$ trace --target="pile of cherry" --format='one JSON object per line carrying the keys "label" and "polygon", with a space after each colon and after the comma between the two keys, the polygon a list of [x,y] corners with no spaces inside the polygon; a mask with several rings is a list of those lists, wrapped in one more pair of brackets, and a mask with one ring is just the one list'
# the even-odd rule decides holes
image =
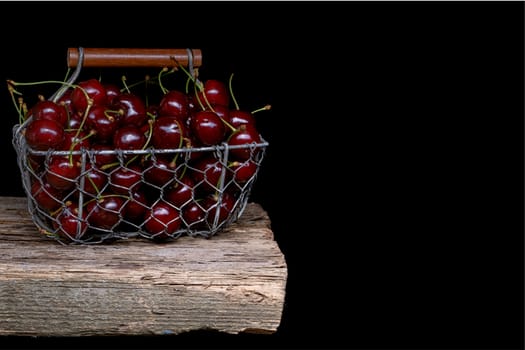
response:
{"label": "pile of cherry", "polygon": [[[32,206],[32,215],[41,232],[62,242],[95,243],[133,236],[141,236],[155,241],[173,239],[185,234],[209,237],[237,219],[246,203],[264,155],[266,143],[257,129],[253,112],[239,109],[230,88],[220,80],[193,81],[197,87],[190,92],[175,89],[162,91],[158,104],[147,104],[146,99],[131,91],[96,79],[87,79],[68,87],[64,94],[54,101],[42,98],[28,109],[18,108],[22,119],[15,133],[14,144],[17,151],[25,189]],[[8,80],[10,92],[15,91],[16,83]]]}

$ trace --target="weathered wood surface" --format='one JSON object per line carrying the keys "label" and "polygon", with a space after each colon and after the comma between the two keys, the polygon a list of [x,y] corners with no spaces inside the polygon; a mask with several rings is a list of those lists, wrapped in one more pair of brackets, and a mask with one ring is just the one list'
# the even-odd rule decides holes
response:
{"label": "weathered wood surface", "polygon": [[101,245],[79,245],[65,246],[39,234],[26,210],[26,199],[17,197],[0,197],[0,335],[59,336],[179,334],[191,330],[210,329],[233,334],[244,332],[275,332],[280,324],[284,303],[287,268],[285,260],[274,238],[267,213],[257,203],[249,203],[238,222],[209,239],[198,237],[182,237],[170,243],[159,244],[144,240],[134,239]]}

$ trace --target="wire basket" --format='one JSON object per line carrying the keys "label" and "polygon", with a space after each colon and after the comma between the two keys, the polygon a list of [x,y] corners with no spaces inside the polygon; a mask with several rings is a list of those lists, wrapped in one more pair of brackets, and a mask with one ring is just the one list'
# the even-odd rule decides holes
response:
{"label": "wire basket", "polygon": [[[26,119],[13,127],[13,145],[16,151],[23,187],[28,199],[28,210],[34,223],[41,233],[63,244],[93,244],[137,237],[141,237],[153,241],[172,241],[183,235],[209,238],[239,219],[245,208],[265,154],[268,144],[260,134],[257,141],[244,144],[232,144],[225,141],[211,146],[189,146],[174,148],[156,148],[151,145],[142,149],[119,149],[110,147],[79,147],[62,150],[52,149],[40,150],[30,147],[25,136],[34,116],[29,113]],[[192,74],[200,63],[200,50],[180,49],[161,50],[137,49],[78,49],[68,49],[68,65],[77,66],[70,79],[47,100],[58,101],[77,80],[83,66],[167,66],[174,63],[173,56],[177,55],[176,63],[185,65]],[[72,175],[59,169],[73,167]]]}

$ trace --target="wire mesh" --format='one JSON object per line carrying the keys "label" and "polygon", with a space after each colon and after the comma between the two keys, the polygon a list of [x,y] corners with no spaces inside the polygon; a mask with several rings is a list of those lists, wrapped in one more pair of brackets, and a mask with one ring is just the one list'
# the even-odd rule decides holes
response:
{"label": "wire mesh", "polygon": [[[160,149],[151,146],[144,149],[122,150],[118,149],[82,147],[69,150],[38,150],[30,147],[24,135],[33,118],[30,114],[26,119],[13,127],[12,142],[15,149],[23,187],[28,199],[28,211],[34,223],[41,233],[63,244],[93,244],[137,237],[155,241],[175,240],[183,235],[210,237],[238,220],[247,205],[252,187],[258,175],[268,144],[261,136],[258,143],[231,145],[225,142],[213,146]],[[81,59],[78,67],[65,86],[58,90],[49,100],[57,101],[77,78],[81,68]],[[243,151],[244,157],[235,157],[233,153]]]}

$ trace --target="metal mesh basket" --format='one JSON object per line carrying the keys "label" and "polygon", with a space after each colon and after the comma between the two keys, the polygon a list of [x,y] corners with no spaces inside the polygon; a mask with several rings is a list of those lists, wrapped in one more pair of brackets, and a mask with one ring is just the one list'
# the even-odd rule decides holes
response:
{"label": "metal mesh basket", "polygon": [[[210,237],[240,218],[248,202],[250,193],[262,163],[268,143],[260,136],[261,142],[231,146],[226,142],[211,146],[156,149],[152,146],[139,150],[133,150],[81,148],[73,150],[35,150],[29,146],[23,134],[33,119],[31,115],[23,121],[13,127],[13,142],[25,192],[28,198],[28,211],[40,232],[64,244],[92,244],[134,237],[141,237],[154,241],[173,240],[183,235]],[[76,69],[65,86],[59,89],[49,100],[56,101],[78,77],[81,67],[87,62],[84,49],[78,48],[76,62]],[[55,170],[66,165],[76,163],[74,174],[65,176]],[[167,63],[150,55],[141,65],[164,65]],[[192,71],[195,58],[191,50],[185,50],[187,67]],[[110,63],[118,60],[113,51],[104,51]],[[101,159],[111,159],[112,167],[101,166]],[[64,185],[58,188],[49,185],[49,178]],[[108,65],[108,61],[99,62],[92,58],[91,65]],[[127,55],[126,62],[136,64],[137,59],[130,60]]]}

